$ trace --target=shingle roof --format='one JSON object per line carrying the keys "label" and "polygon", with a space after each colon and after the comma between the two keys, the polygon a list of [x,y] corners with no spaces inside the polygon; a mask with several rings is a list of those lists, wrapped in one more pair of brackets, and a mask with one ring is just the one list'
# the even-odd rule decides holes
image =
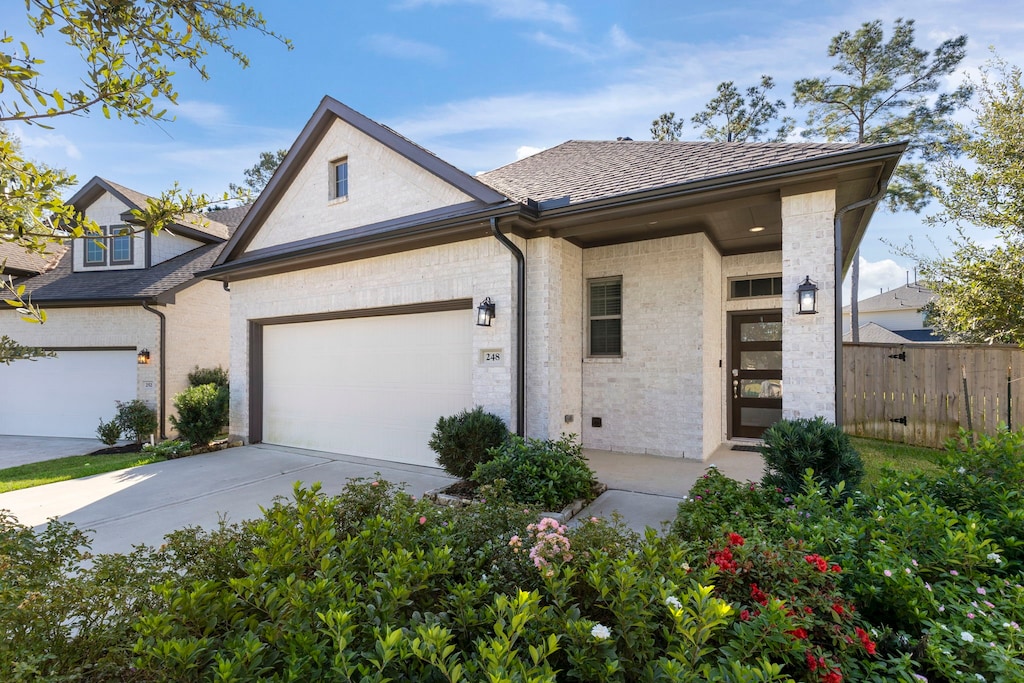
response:
{"label": "shingle roof", "polygon": [[0,241],[0,265],[3,269],[4,274],[38,274],[54,269],[68,248],[62,244],[51,243],[47,245],[45,254],[27,251],[17,243],[4,241]]}
{"label": "shingle roof", "polygon": [[[904,285],[872,297],[858,301],[858,309],[860,313],[909,309],[917,311],[936,298],[934,292],[926,286],[916,283]],[[843,309],[844,314],[851,312],[848,304]]]}
{"label": "shingle roof", "polygon": [[[863,324],[859,328],[859,339],[861,343],[903,344],[910,342],[927,342],[932,343],[946,341],[943,337],[934,334],[932,330],[928,329],[902,330],[890,330],[872,322]],[[848,331],[843,335],[843,342],[852,342],[852,332]]]}
{"label": "shingle roof", "polygon": [[146,269],[130,270],[111,270],[72,272],[71,259],[64,259],[52,271],[20,280],[34,303],[62,301],[92,301],[134,299],[153,299],[192,280],[195,274],[211,267],[225,244],[217,243],[200,247]]}
{"label": "shingle roof", "polygon": [[232,234],[239,225],[252,206],[252,203],[229,208],[209,210],[204,216],[228,227]]}
{"label": "shingle roof", "polygon": [[[176,222],[202,233],[223,239],[227,239],[232,231],[227,225],[206,215],[187,213],[177,217]],[[131,208],[140,209],[144,208],[151,197],[104,178],[100,178],[100,180],[122,195],[123,199],[127,200]]]}
{"label": "shingle roof", "polygon": [[529,198],[537,202],[568,197],[571,204],[768,168],[789,163],[813,160],[869,146],[852,143],[739,143],[672,141],[580,141],[572,140],[479,176],[480,180],[518,202]]}

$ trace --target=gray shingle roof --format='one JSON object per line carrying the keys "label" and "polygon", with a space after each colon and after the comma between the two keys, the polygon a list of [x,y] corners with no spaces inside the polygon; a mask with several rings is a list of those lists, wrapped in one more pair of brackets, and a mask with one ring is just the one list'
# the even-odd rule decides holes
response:
{"label": "gray shingle roof", "polygon": [[27,251],[21,246],[14,242],[0,241],[0,265],[3,269],[3,274],[14,274],[14,275],[43,273],[54,268],[67,250],[67,247],[61,244],[51,243],[47,245],[45,254]]}
{"label": "gray shingle roof", "polygon": [[20,280],[34,303],[86,301],[99,302],[106,300],[141,299],[153,299],[192,280],[195,274],[211,267],[225,243],[217,243],[200,247],[146,269],[72,272],[71,259],[63,259],[52,271]]}
{"label": "gray shingle roof", "polygon": [[[916,283],[904,285],[872,297],[859,301],[858,307],[859,313],[882,311],[903,310],[908,309],[917,311],[936,298],[934,292],[926,286]],[[843,308],[844,313],[850,313],[850,306],[848,305]]]}
{"label": "gray shingle roof", "polygon": [[[228,225],[208,216],[186,213],[177,217],[176,222],[200,232],[223,239],[227,239],[231,232]],[[104,178],[100,178],[103,182],[119,193],[130,204],[130,208],[143,209],[151,197]]]}
{"label": "gray shingle roof", "polygon": [[229,208],[211,210],[206,213],[206,217],[228,227],[231,233],[236,229],[252,206],[252,203]]}
{"label": "gray shingle roof", "polygon": [[571,204],[768,168],[789,163],[808,161],[870,146],[853,143],[751,143],[631,141],[578,141],[572,140],[477,177],[512,199],[523,201],[528,198],[538,202],[569,196]]}

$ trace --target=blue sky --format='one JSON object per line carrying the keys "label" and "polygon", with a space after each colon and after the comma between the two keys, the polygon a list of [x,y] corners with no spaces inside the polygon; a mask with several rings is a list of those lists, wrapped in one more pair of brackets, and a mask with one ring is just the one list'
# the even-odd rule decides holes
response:
{"label": "blue sky", "polygon": [[[56,122],[55,131],[13,126],[30,157],[73,171],[82,182],[96,174],[154,195],[176,182],[199,191],[221,192],[255,162],[260,151],[288,147],[325,93],[394,129],[471,174],[491,169],[568,139],[649,138],[650,121],[667,110],[688,118],[713,96],[717,83],[732,79],[743,89],[768,73],[777,80],[776,96],[789,100],[794,79],[828,74],[827,46],[832,35],[873,19],[915,18],[919,46],[930,48],[963,32],[970,38],[963,73],[971,72],[988,57],[990,45],[1012,64],[1024,65],[1024,11],[1005,0],[813,1],[779,0],[770,3],[724,0],[714,3],[661,0],[385,0],[353,2],[314,0],[252,0],[273,29],[293,39],[292,52],[271,39],[254,34],[239,35],[236,42],[252,59],[246,71],[220,55],[211,56],[208,82],[183,72],[174,122],[140,125],[94,116]],[[893,253],[882,241],[904,243],[911,233],[918,241],[931,236],[941,250],[947,250],[947,231],[922,226],[921,216],[877,214],[862,247],[862,297],[903,283],[914,263]],[[52,39],[27,41],[51,67],[52,86],[72,84],[75,65]],[[1,25],[18,40],[29,38],[20,2],[0,8]],[[683,137],[699,138],[691,126]]]}

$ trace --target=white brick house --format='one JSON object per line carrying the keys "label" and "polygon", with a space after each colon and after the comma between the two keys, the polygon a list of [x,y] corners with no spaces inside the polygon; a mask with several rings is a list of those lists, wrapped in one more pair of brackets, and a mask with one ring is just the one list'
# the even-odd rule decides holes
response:
{"label": "white brick house", "polygon": [[[0,383],[5,395],[18,397],[0,413],[0,434],[94,437],[99,420],[109,420],[116,413],[115,402],[140,399],[159,412],[162,436],[173,431],[168,420],[172,397],[187,387],[187,373],[196,367],[228,366],[229,295],[220,283],[194,277],[213,264],[232,229],[211,213],[209,217],[187,216],[156,235],[145,232],[121,235],[129,210],[145,207],[148,197],[115,183],[94,176],[68,201],[103,228],[107,237],[73,239],[56,266],[18,280],[33,303],[48,311],[45,325],[26,324],[9,306],[0,312],[0,331],[22,344],[55,350],[58,357],[0,365]],[[220,212],[230,224],[238,209]]]}
{"label": "white brick house", "polygon": [[[729,439],[757,436],[779,416],[837,416],[837,284],[857,245],[905,145],[711,143],[707,142],[571,141],[478,177],[466,175],[396,133],[326,97],[207,276],[231,283],[232,432],[243,439],[426,464],[434,462],[426,442],[437,418],[477,404],[504,417],[513,429],[538,438],[576,432],[588,448],[703,459]],[[817,284],[817,314],[797,314],[797,288],[808,277]],[[478,308],[488,298],[497,307],[490,326],[475,325]]]}

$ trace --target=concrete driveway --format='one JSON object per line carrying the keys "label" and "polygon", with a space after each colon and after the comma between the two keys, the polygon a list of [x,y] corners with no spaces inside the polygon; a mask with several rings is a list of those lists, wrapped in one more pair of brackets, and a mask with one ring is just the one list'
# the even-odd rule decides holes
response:
{"label": "concrete driveway", "polygon": [[62,457],[86,454],[104,448],[105,444],[97,439],[27,436],[0,435],[0,469]]}
{"label": "concrete driveway", "polygon": [[[80,528],[93,530],[93,553],[126,552],[135,544],[159,545],[166,533],[187,526],[215,527],[220,519],[236,522],[260,516],[260,506],[268,506],[276,496],[290,496],[295,482],[321,482],[326,493],[336,493],[350,478],[367,477],[407,483],[406,491],[418,497],[453,480],[439,469],[284,447],[258,444],[0,494],[0,509],[9,509],[22,524],[37,527],[53,516],[77,524]],[[677,506],[708,464],[691,460],[587,451],[587,455],[600,480],[611,487],[580,515],[608,516],[617,509],[632,528],[642,531],[647,525],[660,530],[663,523],[674,518]],[[710,459],[728,475],[738,479],[760,479],[760,454],[730,452],[725,448]]]}

